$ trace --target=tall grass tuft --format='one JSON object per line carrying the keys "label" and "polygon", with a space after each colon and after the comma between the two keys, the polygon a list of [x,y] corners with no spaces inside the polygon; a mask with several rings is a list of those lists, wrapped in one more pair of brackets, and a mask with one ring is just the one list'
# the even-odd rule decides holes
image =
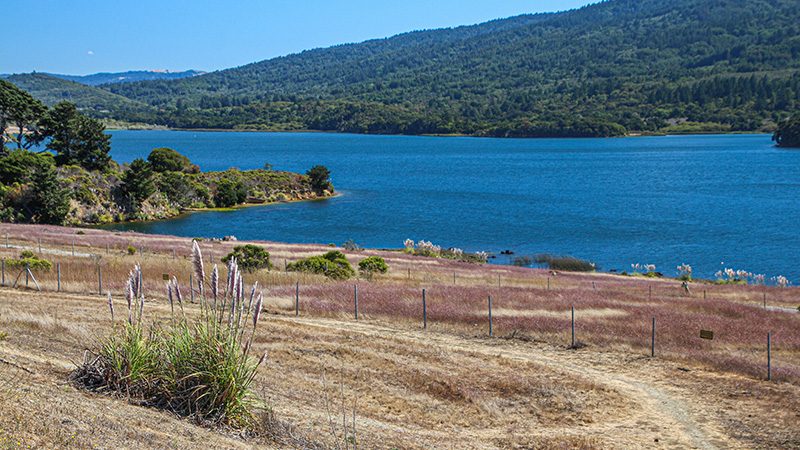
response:
{"label": "tall grass tuft", "polygon": [[[201,301],[199,317],[188,318],[183,308],[181,288],[176,277],[165,284],[172,318],[169,323],[145,322],[141,267],[137,264],[129,275],[125,289],[129,320],[124,323],[115,323],[113,333],[101,342],[97,351],[92,357],[86,356],[83,363],[72,374],[73,381],[86,389],[123,395],[144,405],[166,409],[204,424],[221,425],[236,428],[249,428],[256,424],[254,413],[263,404],[250,388],[258,368],[265,361],[266,353],[256,360],[249,355],[261,314],[263,295],[255,284],[246,297],[242,276],[234,259],[228,263],[228,283],[224,297],[218,298],[218,268],[214,267],[211,275],[210,286],[213,302]],[[200,246],[195,241],[192,252],[193,264],[198,280],[199,292],[204,295],[205,276]],[[109,295],[108,305],[113,315],[113,301]]]}

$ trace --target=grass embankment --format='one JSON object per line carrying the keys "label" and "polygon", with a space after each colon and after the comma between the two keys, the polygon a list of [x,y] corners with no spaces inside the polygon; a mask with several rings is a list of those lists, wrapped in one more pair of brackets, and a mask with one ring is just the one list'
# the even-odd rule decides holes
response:
{"label": "grass embankment", "polygon": [[[333,446],[329,413],[338,419],[356,409],[359,446],[451,447],[646,447],[655,441],[674,446],[796,446],[800,436],[793,423],[800,412],[800,343],[797,336],[800,314],[789,312],[800,304],[796,289],[731,286],[693,285],[691,295],[685,296],[678,281],[638,279],[596,274],[559,274],[548,281],[549,271],[495,266],[482,266],[409,256],[396,252],[345,252],[353,263],[372,254],[383,256],[391,267],[388,274],[368,280],[334,282],[318,276],[282,272],[284,263],[331,250],[324,246],[266,244],[277,270],[244,275],[247,286],[257,280],[264,287],[266,323],[253,345],[254,355],[269,351],[268,363],[257,373],[254,384],[280,419],[294,424],[294,436],[321,436],[322,443]],[[0,364],[6,378],[25,399],[2,406],[10,411],[1,425],[7,436],[23,436],[25,442],[61,446],[74,432],[76,445],[130,445],[137,438],[158,447],[164,438],[156,423],[165,419],[167,432],[179,435],[173,446],[188,447],[197,439],[223,448],[244,444],[171,418],[168,414],[74,391],[64,380],[94,336],[107,335],[111,325],[103,297],[97,295],[97,260],[102,268],[103,288],[120,296],[131,264],[142,262],[145,291],[155,317],[170,320],[162,273],[189,282],[189,239],[102,231],[29,226],[2,225],[0,235],[10,234],[10,245],[37,249],[41,237],[44,254],[62,265],[62,288],[79,295],[0,290],[0,330],[9,335],[1,345],[2,357],[15,365]],[[201,243],[206,257],[216,262],[239,243]],[[766,332],[773,332],[773,383],[766,383]],[[569,307],[576,306],[576,338],[587,347],[570,351]],[[487,296],[493,296],[495,339],[488,338]],[[648,358],[652,316],[657,318],[656,359]],[[427,292],[428,331],[421,331],[421,288]],[[359,285],[359,322],[353,321],[353,284]],[[39,276],[43,289],[56,289],[54,272]],[[123,433],[110,430],[134,418],[141,426]],[[300,282],[300,319],[294,318],[295,285]],[[0,252],[5,258],[18,255],[20,248],[6,248],[0,239]],[[715,331],[713,342],[699,339],[700,328]],[[67,424],[40,434],[44,424],[57,424],[67,415]],[[82,433],[91,428],[108,431],[105,435]],[[135,256],[125,254],[128,244],[138,248]],[[763,309],[764,292],[772,309]],[[277,439],[291,439],[283,431]],[[71,257],[74,238],[77,256]]]}

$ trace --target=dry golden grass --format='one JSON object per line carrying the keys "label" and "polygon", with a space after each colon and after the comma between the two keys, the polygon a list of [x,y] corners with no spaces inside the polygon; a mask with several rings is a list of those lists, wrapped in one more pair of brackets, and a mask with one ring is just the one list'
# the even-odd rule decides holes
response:
{"label": "dry golden grass", "polygon": [[[349,416],[355,408],[357,437],[360,448],[653,448],[795,448],[800,446],[800,389],[796,383],[767,383],[752,377],[721,372],[699,362],[648,357],[624,343],[591,346],[576,352],[548,339],[548,334],[502,332],[496,339],[487,339],[481,318],[468,309],[470,320],[432,321],[428,331],[421,331],[418,319],[366,311],[359,322],[352,321],[352,311],[306,311],[295,319],[293,295],[297,274],[261,273],[248,277],[270,288],[265,297],[267,316],[252,353],[269,352],[269,360],[256,377],[256,388],[273,408],[273,437],[245,438],[229,432],[200,428],[169,413],[132,405],[125,400],[86,393],[67,383],[68,374],[89,346],[112,329],[104,297],[96,295],[96,260],[72,255],[68,239],[76,230],[47,228],[45,250],[67,252],[54,259],[62,263],[62,287],[71,293],[54,293],[53,273],[41,277],[46,291],[0,289],[0,361],[0,448],[167,448],[336,447],[343,410]],[[118,240],[120,250],[129,239],[163,253],[130,256],[101,249],[104,286],[119,293],[130,266],[140,260],[145,271],[148,316],[166,320],[170,313],[163,294],[162,272],[176,275],[185,284],[192,267],[183,255],[172,259],[171,247],[188,253],[188,239],[107,233],[91,229],[79,237],[93,242]],[[496,284],[499,273],[503,286],[546,292],[547,272],[498,267],[486,268],[428,260],[425,265],[399,254],[379,253],[390,258],[391,273],[364,286],[366,308],[371,289],[399,290],[452,284],[455,270],[457,287],[472,288]],[[594,321],[629,320],[618,313],[633,304],[646,303],[646,293],[634,284],[617,289],[618,277],[559,275],[550,280],[554,302],[580,295],[593,282],[612,299],[603,307],[583,309],[581,318]],[[523,308],[524,302],[497,309],[498,319],[528,316],[547,319],[565,312],[536,305]],[[759,292],[711,286],[716,296],[744,305],[757,301]],[[269,244],[271,253],[289,259],[327,250],[323,247]],[[4,225],[0,233],[16,233],[11,245],[26,245],[21,237],[34,235],[35,229]],[[205,244],[217,261],[233,243]],[[317,277],[302,277],[302,285],[338,286]],[[795,298],[779,291],[774,302],[789,305]],[[14,256],[20,249],[0,249],[0,256]],[[779,355],[784,362],[798,356],[790,352]],[[351,260],[379,252],[352,253]],[[670,282],[657,282],[666,290],[672,288]]]}

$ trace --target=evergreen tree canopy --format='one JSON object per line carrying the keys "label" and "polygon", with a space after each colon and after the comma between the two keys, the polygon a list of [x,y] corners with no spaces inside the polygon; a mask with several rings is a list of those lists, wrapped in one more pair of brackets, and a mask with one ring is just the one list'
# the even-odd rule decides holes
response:
{"label": "evergreen tree canopy", "polygon": [[70,206],[69,202],[70,194],[68,190],[62,187],[58,179],[55,168],[51,165],[44,165],[35,170],[31,178],[31,197],[26,209],[28,213],[30,222],[35,223],[61,225],[69,212]]}
{"label": "evergreen tree canopy", "polygon": [[192,164],[190,160],[185,156],[174,150],[169,148],[157,148],[152,150],[148,157],[148,161],[151,165],[154,172],[160,173],[165,172],[175,172],[198,173],[199,169],[198,166]]}
{"label": "evergreen tree canopy", "polygon": [[781,147],[800,147],[800,113],[794,117],[785,121],[780,124],[778,129],[772,139]]}
{"label": "evergreen tree canopy", "polygon": [[151,164],[140,158],[131,162],[129,169],[123,173],[121,190],[129,203],[130,209],[135,211],[139,209],[142,203],[155,193],[156,189]]}
{"label": "evergreen tree canopy", "polygon": [[49,138],[47,148],[56,153],[55,160],[58,165],[78,165],[88,170],[102,170],[106,168],[111,160],[109,155],[110,147],[110,136],[104,133],[104,125],[99,121],[85,116],[79,113],[75,105],[69,102],[59,102],[44,117],[42,123],[42,133]]}
{"label": "evergreen tree canopy", "polygon": [[[46,110],[46,106],[27,92],[7,81],[0,79],[0,142],[15,141],[17,148],[29,148],[41,142],[43,137],[37,128]],[[17,128],[16,134],[8,134],[8,128],[11,124]]]}
{"label": "evergreen tree canopy", "polygon": [[309,178],[311,183],[312,188],[319,192],[331,189],[330,175],[330,171],[326,167],[321,165],[317,165],[308,170],[306,174]]}

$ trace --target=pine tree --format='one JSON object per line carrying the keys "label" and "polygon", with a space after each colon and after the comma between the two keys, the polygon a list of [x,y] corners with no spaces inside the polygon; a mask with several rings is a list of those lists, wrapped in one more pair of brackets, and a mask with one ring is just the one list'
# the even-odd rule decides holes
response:
{"label": "pine tree", "polygon": [[70,207],[69,201],[70,197],[69,190],[63,188],[59,182],[55,168],[50,165],[46,165],[39,168],[33,175],[31,181],[31,199],[27,208],[30,214],[31,221],[35,223],[62,225],[69,211]]}

